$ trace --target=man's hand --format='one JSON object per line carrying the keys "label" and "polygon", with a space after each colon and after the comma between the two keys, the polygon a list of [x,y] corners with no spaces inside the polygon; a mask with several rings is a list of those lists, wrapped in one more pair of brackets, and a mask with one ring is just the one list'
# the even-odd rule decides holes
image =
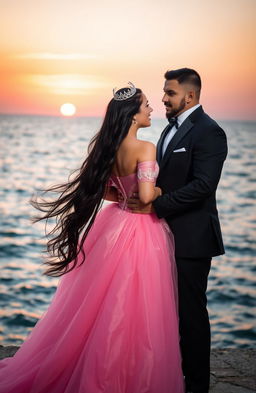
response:
{"label": "man's hand", "polygon": [[133,192],[132,197],[127,200],[127,204],[128,208],[132,211],[132,213],[138,214],[136,213],[142,213],[147,214],[155,212],[154,211],[154,207],[153,209],[152,203],[150,203],[146,205],[141,203],[138,196],[138,193],[134,193]]}

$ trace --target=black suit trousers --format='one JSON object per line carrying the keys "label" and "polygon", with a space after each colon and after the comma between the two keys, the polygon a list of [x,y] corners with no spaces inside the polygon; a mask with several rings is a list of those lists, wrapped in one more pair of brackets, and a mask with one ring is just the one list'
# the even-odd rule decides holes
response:
{"label": "black suit trousers", "polygon": [[207,393],[209,388],[210,370],[210,327],[207,309],[207,300],[206,296],[207,282],[211,264],[211,258],[182,258],[176,257],[177,268],[178,272],[179,305],[180,333],[183,371],[185,378],[187,391],[191,391],[197,393]]}

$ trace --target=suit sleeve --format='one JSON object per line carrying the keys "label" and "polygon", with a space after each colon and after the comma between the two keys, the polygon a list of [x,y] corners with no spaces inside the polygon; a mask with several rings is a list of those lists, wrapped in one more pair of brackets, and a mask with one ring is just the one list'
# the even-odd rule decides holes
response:
{"label": "suit sleeve", "polygon": [[163,218],[181,213],[192,209],[199,203],[216,191],[221,174],[224,161],[227,155],[227,142],[225,133],[220,127],[215,126],[201,133],[194,145],[192,163],[192,180],[187,184],[179,189],[165,193],[154,201],[153,205],[156,213],[159,218]]}

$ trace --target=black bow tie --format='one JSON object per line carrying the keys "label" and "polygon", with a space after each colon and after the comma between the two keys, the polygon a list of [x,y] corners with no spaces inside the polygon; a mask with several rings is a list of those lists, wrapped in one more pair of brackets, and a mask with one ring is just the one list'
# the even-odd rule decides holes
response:
{"label": "black bow tie", "polygon": [[177,117],[176,117],[169,119],[169,124],[164,131],[162,138],[162,144],[164,140],[169,133],[173,126],[175,125],[176,129],[178,130],[179,125],[178,124]]}
{"label": "black bow tie", "polygon": [[173,117],[175,118],[171,118],[169,121],[170,128],[168,129],[171,129],[175,124],[176,129],[178,129],[179,125],[178,126],[178,121],[177,117]]}

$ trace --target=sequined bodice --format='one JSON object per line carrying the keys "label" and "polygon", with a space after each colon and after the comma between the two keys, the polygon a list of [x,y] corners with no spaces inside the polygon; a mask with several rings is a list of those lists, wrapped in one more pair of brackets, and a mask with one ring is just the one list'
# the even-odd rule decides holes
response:
{"label": "sequined bodice", "polygon": [[112,187],[116,187],[123,196],[123,202],[119,204],[122,209],[128,210],[126,205],[128,197],[131,197],[134,192],[138,192],[138,182],[151,182],[155,184],[159,171],[159,167],[156,161],[142,161],[144,162],[139,162],[137,168],[137,172],[129,175],[123,176],[117,176],[113,174],[111,175],[109,180],[108,185]]}

